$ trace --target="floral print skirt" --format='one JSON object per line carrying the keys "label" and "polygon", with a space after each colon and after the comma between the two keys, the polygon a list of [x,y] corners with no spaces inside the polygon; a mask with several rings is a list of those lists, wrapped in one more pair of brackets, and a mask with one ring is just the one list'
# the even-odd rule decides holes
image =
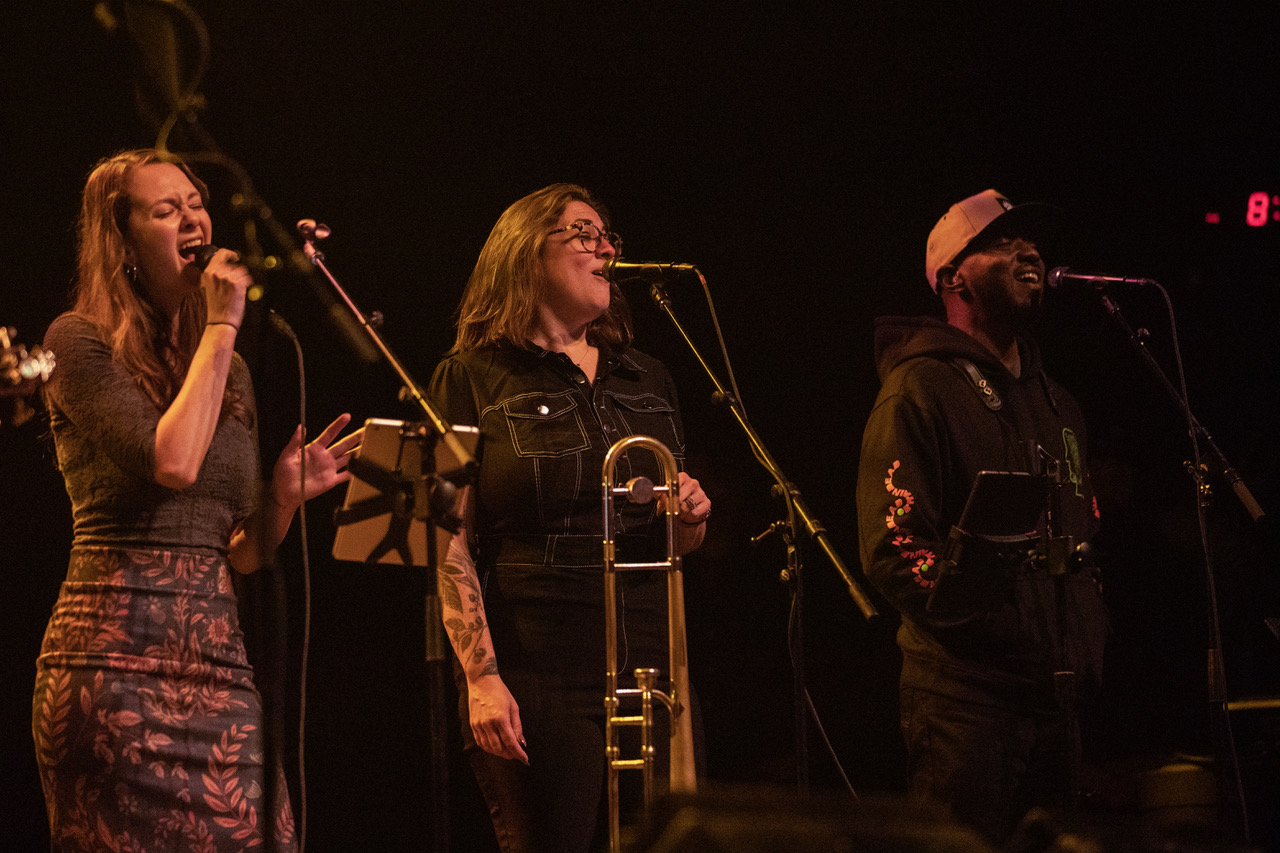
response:
{"label": "floral print skirt", "polygon": [[[37,667],[32,727],[54,851],[191,851],[296,851],[293,821],[283,774],[273,769],[273,786],[265,783],[261,701],[246,659],[227,562],[219,554],[102,548],[76,548],[45,636]],[[264,803],[270,786],[275,803]]]}

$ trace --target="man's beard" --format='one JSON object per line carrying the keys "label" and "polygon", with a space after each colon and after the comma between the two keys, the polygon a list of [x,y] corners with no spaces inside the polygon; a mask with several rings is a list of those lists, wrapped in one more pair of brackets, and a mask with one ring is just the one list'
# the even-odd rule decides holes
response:
{"label": "man's beard", "polygon": [[1033,329],[1039,325],[1044,316],[1043,301],[1043,290],[1032,293],[1027,303],[1023,305],[1012,304],[1010,308],[1015,327],[1021,329]]}
{"label": "man's beard", "polygon": [[982,286],[979,295],[985,303],[987,312],[995,320],[1002,320],[1016,330],[1030,330],[1038,325],[1043,315],[1043,290],[1030,293],[1025,303],[1020,304],[1015,298],[1011,288],[998,284]]}

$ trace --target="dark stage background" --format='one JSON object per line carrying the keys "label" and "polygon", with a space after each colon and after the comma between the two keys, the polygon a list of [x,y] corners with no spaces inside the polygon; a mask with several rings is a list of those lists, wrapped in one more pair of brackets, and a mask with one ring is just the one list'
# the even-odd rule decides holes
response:
{"label": "dark stage background", "polygon": [[[198,123],[244,171],[282,224],[312,216],[334,229],[323,247],[331,267],[361,308],[385,313],[384,337],[421,383],[451,341],[451,313],[487,231],[509,202],[555,180],[584,182],[608,202],[630,259],[696,262],[708,278],[751,422],[857,572],[854,484],[861,430],[877,389],[869,333],[875,315],[933,311],[922,260],[926,232],[953,201],[986,188],[1063,207],[1072,229],[1048,264],[1158,278],[1172,297],[1193,409],[1266,510],[1279,506],[1275,433],[1280,295],[1280,221],[1245,225],[1250,193],[1280,194],[1279,11],[1264,3],[1158,16],[1053,3],[939,14],[939,5],[880,2],[773,7],[679,4],[304,3],[191,0],[212,45]],[[1090,293],[1052,294],[1043,336],[1050,370],[1078,395],[1088,414],[1114,628],[1107,681],[1085,715],[1093,807],[1122,815],[1133,803],[1138,774],[1183,753],[1213,753],[1206,689],[1207,603],[1185,424]],[[329,558],[337,492],[313,503],[309,517],[312,617],[306,744],[310,850],[423,850],[430,826],[421,571],[342,564]],[[692,667],[704,701],[710,779],[794,787],[797,769],[781,541],[749,544],[781,511],[735,423],[710,401],[710,384],[666,320],[640,290],[629,292],[641,346],[669,363],[682,392],[692,469],[717,507],[706,547],[686,561]],[[56,1],[8,8],[0,40],[3,89],[2,321],[31,345],[67,303],[78,192],[93,161],[119,148],[151,145],[157,129],[140,108],[121,3],[102,4],[119,25],[110,32],[89,2]],[[46,832],[28,725],[34,658],[64,570],[70,535],[69,505],[37,422],[0,432],[4,600],[0,686],[0,821],[9,849],[39,849]],[[811,696],[833,749],[808,727],[813,787],[841,790],[837,761],[860,794],[898,794],[904,777],[896,721],[895,618],[864,622],[831,564],[807,547],[804,657]],[[1221,481],[1209,514],[1231,698],[1278,694],[1277,568],[1271,539],[1250,522]],[[389,367],[358,363],[324,316],[310,282],[280,270],[263,272],[264,300],[296,329],[306,356],[308,419],[313,432],[344,409],[359,418],[409,416]],[[272,460],[298,418],[297,373],[291,346],[251,323],[240,339],[258,385],[264,455]],[[1260,836],[1273,832],[1277,773],[1275,712],[1232,715]],[[287,592],[289,732],[295,731],[304,579],[296,525],[276,575]],[[1117,292],[1117,301],[1172,371],[1171,325],[1156,292]],[[456,848],[485,849],[485,823],[469,780],[455,760],[450,770]],[[228,170],[203,165],[215,194],[215,242],[239,250],[250,248]],[[716,346],[699,291],[673,286],[676,309],[708,357]],[[272,634],[254,625],[272,584],[247,584],[245,612],[261,673]],[[177,24],[179,65],[195,56],[193,30]],[[280,250],[259,226],[267,253]]]}

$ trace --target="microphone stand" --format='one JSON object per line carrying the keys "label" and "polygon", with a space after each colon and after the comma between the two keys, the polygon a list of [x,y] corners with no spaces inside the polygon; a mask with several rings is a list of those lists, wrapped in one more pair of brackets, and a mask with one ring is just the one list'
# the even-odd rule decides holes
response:
{"label": "microphone stand", "polygon": [[1054,589],[1054,610],[1058,625],[1054,654],[1053,680],[1055,704],[1063,730],[1062,759],[1059,781],[1063,807],[1070,813],[1077,807],[1080,772],[1080,733],[1076,681],[1076,674],[1070,667],[1067,632],[1068,619],[1066,581],[1068,574],[1080,570],[1083,544],[1077,544],[1071,536],[1062,532],[1062,491],[1065,481],[1061,463],[1032,439],[1029,456],[1033,461],[1033,469],[1044,479],[1046,491],[1044,532],[1034,557],[1045,569],[1052,580]]}
{"label": "microphone stand", "polygon": [[[668,318],[688,346],[715,388],[712,399],[727,406],[746,437],[755,457],[775,481],[771,492],[784,500],[787,515],[752,540],[758,542],[771,533],[780,532],[786,545],[786,567],[780,575],[791,589],[793,600],[791,634],[794,644],[791,655],[796,723],[797,777],[798,791],[808,793],[807,700],[804,671],[803,614],[803,561],[799,543],[802,538],[816,543],[844,580],[850,595],[866,620],[880,615],[874,605],[834,549],[821,522],[810,511],[797,486],[787,477],[751,425],[739,400],[727,391],[675,315],[671,300],[660,279],[651,282],[649,293],[652,300]],[[694,269],[705,287],[705,279]]]}
{"label": "microphone stand", "polygon": [[[238,189],[231,199],[233,209],[245,218],[245,228],[249,251],[243,261],[256,272],[282,265],[306,281],[334,329],[362,363],[373,364],[379,357],[317,277],[289,233],[255,189],[251,177],[241,164],[224,152],[199,120],[199,112],[207,105],[197,89],[209,62],[209,36],[203,21],[191,7],[179,0],[130,0],[122,4],[123,29],[135,51],[140,74],[150,88],[138,91],[140,109],[147,114],[150,106],[163,108],[168,115],[159,125],[154,147],[168,154],[170,137],[182,137],[194,149],[177,152],[185,163],[208,162],[226,169],[234,178]],[[180,40],[174,23],[183,21],[197,39],[197,56],[193,63],[195,70],[188,82],[179,80],[184,69],[178,63]],[[258,223],[270,235],[283,256],[281,260],[264,258],[256,240]],[[110,32],[118,28],[118,23],[105,4],[98,4],[97,22]]]}
{"label": "microphone stand", "polygon": [[[329,229],[306,220],[298,224],[306,242],[303,253],[255,189],[246,169],[223,151],[199,121],[198,112],[205,104],[197,90],[208,59],[210,39],[201,18],[185,3],[168,0],[141,0],[123,5],[126,33],[138,53],[142,74],[169,113],[158,130],[155,148],[168,153],[168,139],[179,125],[198,149],[180,154],[185,163],[206,161],[225,167],[237,180],[239,190],[231,204],[246,216],[245,230],[250,243],[249,266],[257,271],[267,268],[257,243],[255,223],[260,223],[279,247],[289,268],[307,281],[331,323],[358,360],[372,365],[381,354],[399,375],[407,397],[425,413],[431,430],[418,430],[426,444],[423,455],[424,466],[434,465],[434,442],[442,438],[468,479],[475,476],[476,462],[447,424],[432,408],[419,387],[328,270],[313,242],[328,235]],[[442,522],[434,510],[426,526],[428,574],[426,610],[426,652],[429,672],[434,852],[447,853],[449,848],[445,716],[441,701],[444,693],[444,668],[449,648],[444,636],[436,571],[435,526],[430,521]],[[197,72],[181,86],[177,57],[178,34],[171,24],[178,19],[187,22],[198,41]],[[321,270],[345,305],[345,312],[314,274],[315,267]],[[117,26],[111,12],[99,9],[99,23],[110,31]],[[264,777],[268,804],[272,803],[275,777],[269,770]],[[271,726],[264,733],[267,756],[273,754]],[[305,818],[299,833],[299,846],[305,846]],[[268,832],[266,848],[275,846]]]}
{"label": "microphone stand", "polygon": [[1218,753],[1232,775],[1242,823],[1242,829],[1247,845],[1250,832],[1241,771],[1236,753],[1228,703],[1222,648],[1220,618],[1211,548],[1208,536],[1207,512],[1212,491],[1205,478],[1210,469],[1200,451],[1200,440],[1207,445],[1214,469],[1231,487],[1233,492],[1254,521],[1259,522],[1266,518],[1265,513],[1239,475],[1229,463],[1208,432],[1195,417],[1185,393],[1176,388],[1146,346],[1146,329],[1135,331],[1106,290],[1098,292],[1104,308],[1125,333],[1130,343],[1186,419],[1194,459],[1186,468],[1196,484],[1197,514],[1203,550],[1210,633],[1206,676],[1208,697],[1216,720],[1214,730]]}
{"label": "microphone stand", "polygon": [[[446,684],[445,672],[450,648],[444,632],[437,566],[436,538],[440,535],[436,527],[449,527],[449,520],[441,518],[440,508],[433,505],[427,513],[427,589],[425,605],[426,659],[428,671],[432,825],[432,852],[445,853],[449,850],[449,817],[446,713],[443,703]],[[462,444],[446,421],[435,411],[416,382],[386,344],[369,318],[363,314],[325,264],[323,253],[316,248],[315,242],[329,236],[330,229],[312,220],[302,220],[297,224],[304,241],[303,252],[330,283],[343,304],[348,308],[373,345],[398,375],[403,385],[403,396],[421,409],[430,428],[417,430],[416,436],[425,443],[421,453],[423,475],[434,474],[434,443],[442,440],[465,473],[463,481],[456,484],[460,493],[463,483],[474,479],[477,467],[474,457]],[[411,562],[407,554],[403,558],[407,566]]]}
{"label": "microphone stand", "polygon": [[1195,477],[1199,489],[1205,489],[1202,476],[1208,469],[1200,455],[1196,439],[1202,440],[1208,447],[1209,451],[1207,455],[1214,464],[1214,468],[1230,487],[1254,522],[1262,522],[1266,515],[1236,470],[1230,465],[1212,437],[1196,418],[1190,408],[1189,403],[1173,384],[1153,357],[1146,345],[1146,330],[1135,331],[1106,292],[1101,292],[1100,296],[1103,306],[1113,320],[1122,328],[1130,342],[1186,419],[1192,435],[1193,449],[1197,454]]}

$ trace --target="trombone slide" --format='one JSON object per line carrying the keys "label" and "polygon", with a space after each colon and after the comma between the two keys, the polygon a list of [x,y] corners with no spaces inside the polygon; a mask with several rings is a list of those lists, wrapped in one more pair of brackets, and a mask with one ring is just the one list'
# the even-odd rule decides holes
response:
{"label": "trombone slide", "polygon": [[[606,755],[608,766],[608,798],[611,851],[620,851],[620,771],[639,770],[643,773],[644,808],[647,815],[653,803],[655,751],[653,741],[653,711],[655,700],[665,707],[671,718],[669,745],[669,789],[674,792],[696,791],[696,774],[694,758],[681,556],[676,551],[677,515],[680,506],[678,470],[674,456],[664,444],[648,436],[636,435],[619,440],[607,452],[603,467],[603,540],[606,647]],[[657,669],[636,669],[637,688],[619,688],[617,668],[617,571],[665,571],[668,583],[668,638],[670,691],[659,690]],[[639,496],[636,502],[645,502],[655,493],[665,494],[666,559],[658,562],[619,562],[614,538],[615,498]],[[663,470],[664,484],[659,487],[639,477],[620,487],[614,479],[619,458],[632,448],[649,448],[657,457]],[[617,730],[623,727],[639,727],[641,758],[622,759]],[[639,697],[640,714],[619,715],[621,699]]]}

